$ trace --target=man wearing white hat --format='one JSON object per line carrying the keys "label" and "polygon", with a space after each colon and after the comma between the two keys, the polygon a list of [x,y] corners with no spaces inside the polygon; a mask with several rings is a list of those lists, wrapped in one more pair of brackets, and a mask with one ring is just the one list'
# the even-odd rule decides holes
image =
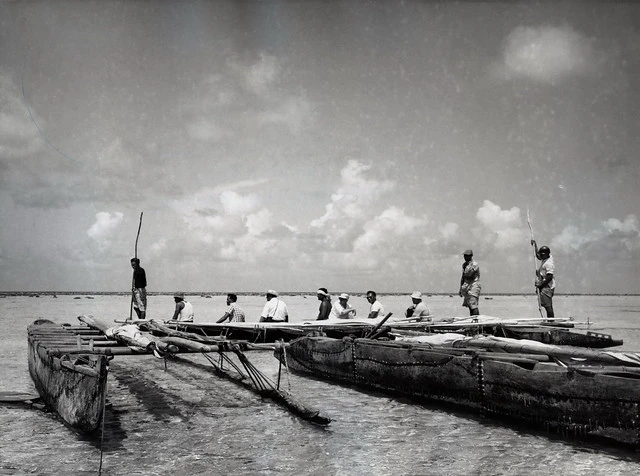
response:
{"label": "man wearing white hat", "polygon": [[431,317],[431,313],[429,308],[423,301],[421,292],[417,291],[411,294],[412,304],[406,311],[405,314],[406,317],[419,318],[425,318],[430,321]]}
{"label": "man wearing white hat", "polygon": [[349,295],[345,293],[341,293],[338,298],[338,302],[333,304],[331,311],[330,318],[333,319],[348,319],[355,318],[356,310],[348,303]]}
{"label": "man wearing white hat", "polygon": [[174,294],[175,308],[174,314],[172,320],[184,322],[193,322],[194,318],[194,312],[192,304],[186,300],[183,292],[178,292]]}
{"label": "man wearing white hat", "polygon": [[260,322],[288,322],[288,310],[286,305],[282,300],[278,299],[278,293],[274,290],[268,290],[266,293],[266,297],[267,301],[261,314]]}

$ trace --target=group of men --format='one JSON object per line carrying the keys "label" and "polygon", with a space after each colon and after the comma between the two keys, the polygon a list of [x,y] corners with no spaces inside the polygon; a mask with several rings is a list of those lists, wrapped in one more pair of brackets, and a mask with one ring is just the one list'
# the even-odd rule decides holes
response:
{"label": "group of men", "polygon": [[[348,302],[350,296],[345,293],[340,294],[336,303],[331,303],[331,298],[326,288],[319,288],[316,293],[320,304],[318,315],[316,320],[337,319],[348,319],[356,317],[356,310]],[[422,300],[422,293],[416,291],[411,295],[412,305],[405,312],[405,317],[420,318],[430,318],[431,314],[430,310]],[[367,291],[366,298],[370,305],[369,312],[366,318],[374,319],[385,315],[383,304],[378,300],[376,291]]]}
{"label": "group of men", "polygon": [[[539,305],[545,309],[547,318],[554,318],[552,300],[555,289],[555,265],[548,246],[538,247],[536,241],[532,239],[531,244],[534,248],[536,257],[540,262],[536,275],[535,287]],[[481,290],[479,265],[473,258],[473,251],[469,248],[463,252],[462,274],[460,281],[459,296],[463,298],[463,306],[468,308],[471,316],[479,315],[478,303]],[[344,292],[339,295],[337,302],[333,303],[326,287],[318,288],[316,295],[320,303],[317,320],[356,318],[356,310],[348,303],[350,296]],[[133,270],[132,291],[132,305],[139,319],[146,319],[147,300],[146,289],[147,283],[145,270],[141,266],[138,257],[130,259]],[[287,305],[279,297],[275,290],[269,289],[265,295],[267,301],[260,316],[260,322],[288,322],[289,316]],[[193,305],[185,299],[184,292],[174,293],[175,308],[172,320],[187,322],[193,322],[194,314]],[[245,322],[245,314],[237,304],[237,294],[229,293],[226,299],[227,309],[217,323],[230,322]],[[411,296],[412,304],[405,312],[406,318],[431,318],[431,312],[423,301],[421,292],[416,291]],[[369,290],[365,296],[370,304],[368,318],[373,319],[384,316],[384,307],[377,298],[376,292]]]}
{"label": "group of men", "polygon": [[[545,309],[547,318],[555,317],[552,302],[555,289],[555,265],[548,246],[544,246],[538,247],[536,241],[532,239],[530,244],[534,247],[536,258],[541,262],[537,269],[535,285],[539,305]],[[464,261],[462,265],[462,273],[459,294],[463,299],[463,306],[468,308],[471,316],[479,315],[478,302],[481,290],[480,279],[480,269],[478,264],[473,258],[473,251],[469,249],[463,252]]]}

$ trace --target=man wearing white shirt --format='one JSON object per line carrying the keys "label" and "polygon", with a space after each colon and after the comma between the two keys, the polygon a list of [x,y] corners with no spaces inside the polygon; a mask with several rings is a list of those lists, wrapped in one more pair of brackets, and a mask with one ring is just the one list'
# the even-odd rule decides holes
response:
{"label": "man wearing white shirt", "polygon": [[268,290],[266,293],[266,297],[267,301],[261,314],[260,322],[288,322],[288,310],[286,305],[283,301],[278,299],[278,295],[276,291],[272,290]]}
{"label": "man wearing white shirt", "polygon": [[381,303],[377,299],[377,294],[373,291],[367,291],[367,301],[371,304],[370,311],[368,317],[370,319],[374,319],[378,317],[382,317],[384,314],[384,308]]}
{"label": "man wearing white shirt", "polygon": [[430,310],[427,305],[423,301],[421,292],[415,291],[411,296],[412,302],[413,304],[409,307],[405,313],[406,317],[420,318],[431,319]]}
{"label": "man wearing white shirt", "polygon": [[333,304],[330,315],[330,319],[347,319],[354,318],[356,314],[356,310],[352,306],[348,304],[349,295],[345,293],[341,293],[338,298],[338,302]]}

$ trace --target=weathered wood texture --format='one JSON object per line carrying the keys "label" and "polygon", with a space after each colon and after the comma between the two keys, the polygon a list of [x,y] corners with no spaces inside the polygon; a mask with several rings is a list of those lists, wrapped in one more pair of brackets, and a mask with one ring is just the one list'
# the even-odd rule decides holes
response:
{"label": "weathered wood texture", "polygon": [[[60,350],[65,346],[70,349],[76,349],[76,333],[51,323],[29,325],[28,332],[28,364],[31,377],[40,396],[47,406],[58,414],[68,425],[84,432],[91,432],[100,427],[108,372],[107,356],[101,355],[80,354],[68,355]],[[56,333],[57,339],[53,348],[41,337]]]}

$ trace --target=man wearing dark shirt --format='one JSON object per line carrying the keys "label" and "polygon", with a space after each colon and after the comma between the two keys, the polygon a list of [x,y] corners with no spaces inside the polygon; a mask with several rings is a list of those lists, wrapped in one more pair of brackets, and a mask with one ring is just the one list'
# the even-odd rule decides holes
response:
{"label": "man wearing dark shirt", "polygon": [[146,317],[147,302],[146,287],[147,283],[145,270],[140,265],[140,260],[137,258],[130,259],[133,270],[133,284],[132,288],[133,300],[133,306],[139,319],[145,319]]}

